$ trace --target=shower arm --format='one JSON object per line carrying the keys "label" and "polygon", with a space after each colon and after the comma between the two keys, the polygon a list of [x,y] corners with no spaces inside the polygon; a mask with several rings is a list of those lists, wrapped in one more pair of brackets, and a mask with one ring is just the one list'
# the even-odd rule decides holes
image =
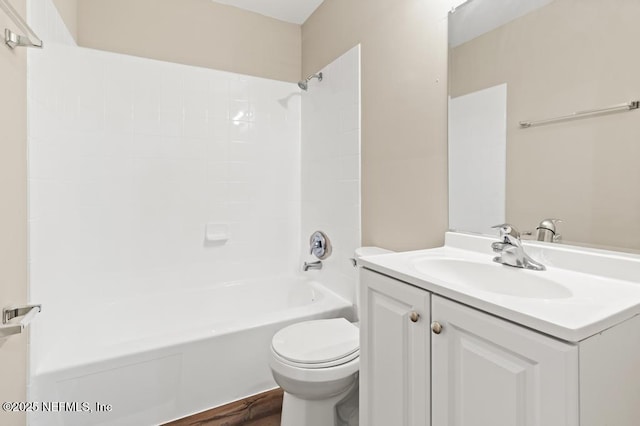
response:
{"label": "shower arm", "polygon": [[305,80],[307,82],[314,78],[317,78],[319,82],[323,80],[323,73],[321,72],[318,73],[315,73],[308,76]]}
{"label": "shower arm", "polygon": [[318,78],[318,82],[323,80],[323,74],[324,73],[320,72],[308,76],[307,78],[298,82],[298,88],[299,86],[302,90],[306,91],[308,87],[308,82],[314,78]]}

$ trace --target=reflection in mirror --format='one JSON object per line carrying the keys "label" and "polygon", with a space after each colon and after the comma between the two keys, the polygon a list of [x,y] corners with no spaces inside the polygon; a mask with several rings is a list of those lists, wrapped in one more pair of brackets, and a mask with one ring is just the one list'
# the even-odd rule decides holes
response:
{"label": "reflection in mirror", "polygon": [[614,3],[598,0],[472,0],[455,9],[449,16],[450,174],[450,229],[487,234],[489,226],[506,221],[536,237],[536,229],[544,219],[558,218],[564,221],[556,226],[563,242],[629,251],[640,251],[640,110],[623,109],[569,120],[554,121],[524,129],[518,122],[565,116],[579,111],[603,108],[640,99],[640,57],[637,53],[637,42],[640,38],[640,0],[619,0]]}

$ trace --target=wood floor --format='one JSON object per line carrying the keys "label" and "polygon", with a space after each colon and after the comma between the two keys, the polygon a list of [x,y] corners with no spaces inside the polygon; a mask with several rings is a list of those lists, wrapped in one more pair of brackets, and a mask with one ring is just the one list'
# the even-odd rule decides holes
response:
{"label": "wood floor", "polygon": [[279,426],[281,416],[283,393],[282,389],[278,388],[237,401],[200,413],[165,424],[164,426]]}

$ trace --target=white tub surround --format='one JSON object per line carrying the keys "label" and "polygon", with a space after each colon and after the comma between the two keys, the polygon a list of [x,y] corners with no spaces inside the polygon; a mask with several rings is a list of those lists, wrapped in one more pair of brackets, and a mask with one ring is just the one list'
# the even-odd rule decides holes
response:
{"label": "white tub surround", "polygon": [[357,273],[350,260],[355,250],[361,245],[360,204],[360,48],[359,44],[319,71],[324,74],[321,82],[314,78],[308,82],[308,90],[302,92],[302,138],[301,159],[302,187],[301,198],[302,202],[301,249],[300,265],[305,261],[318,260],[309,255],[309,237],[316,229],[325,232],[332,242],[333,254],[323,262],[323,269],[306,273],[324,283],[341,296],[355,303],[355,285]]}
{"label": "white tub surround", "polygon": [[[37,29],[38,33],[45,42],[46,48],[51,43],[62,44],[72,46],[78,46],[59,14],[56,6],[52,0],[26,0],[27,10],[27,20],[29,25],[33,28]],[[30,54],[34,52],[31,48],[28,54],[30,59]]]}
{"label": "white tub surround", "polygon": [[30,298],[45,307],[31,331],[29,400],[37,401],[85,401],[112,404],[112,413],[85,417],[63,412],[29,418],[32,425],[100,423],[115,424],[155,424],[194,413],[274,387],[268,367],[268,349],[271,336],[281,327],[303,319],[348,315],[350,304],[315,284],[293,279],[299,267],[300,213],[300,92],[295,84],[75,47],[50,0],[29,0],[30,25],[45,38],[45,49],[28,51],[29,262]]}
{"label": "white tub surround", "polygon": [[507,84],[502,84],[462,96],[449,99],[448,158],[449,186],[449,228],[460,232],[471,231],[492,235],[491,225],[505,222],[506,189],[507,109]]}
{"label": "white tub surround", "polygon": [[46,307],[33,329],[32,370],[37,373],[41,368],[42,356],[64,336],[70,315],[100,304],[138,296],[205,287],[217,283],[294,273],[298,269],[300,220],[299,181],[300,120],[299,89],[293,84],[49,43],[46,49],[29,56],[29,134],[30,298]]}

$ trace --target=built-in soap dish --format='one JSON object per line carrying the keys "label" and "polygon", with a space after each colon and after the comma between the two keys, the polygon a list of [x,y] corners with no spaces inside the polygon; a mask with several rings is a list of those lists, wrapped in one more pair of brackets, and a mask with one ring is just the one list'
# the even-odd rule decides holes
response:
{"label": "built-in soap dish", "polygon": [[229,225],[222,223],[207,223],[205,226],[205,236],[204,241],[206,246],[213,246],[222,245],[226,243],[229,239]]}

